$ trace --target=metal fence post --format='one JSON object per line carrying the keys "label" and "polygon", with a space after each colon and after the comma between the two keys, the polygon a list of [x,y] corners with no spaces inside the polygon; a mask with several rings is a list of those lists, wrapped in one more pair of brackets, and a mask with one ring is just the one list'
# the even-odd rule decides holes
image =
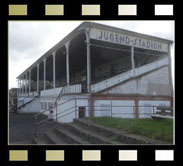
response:
{"label": "metal fence post", "polygon": [[112,116],[112,99],[111,101],[111,118]]}
{"label": "metal fence post", "polygon": [[57,101],[56,104],[56,123],[57,121],[57,113],[58,115],[57,110]]}
{"label": "metal fence post", "polygon": [[76,108],[77,110],[76,103],[76,96],[75,98],[75,118],[77,118],[77,111]]}
{"label": "metal fence post", "polygon": [[35,116],[35,121],[34,119],[35,123],[35,139],[37,136],[37,123],[36,125],[37,121],[37,116]]}

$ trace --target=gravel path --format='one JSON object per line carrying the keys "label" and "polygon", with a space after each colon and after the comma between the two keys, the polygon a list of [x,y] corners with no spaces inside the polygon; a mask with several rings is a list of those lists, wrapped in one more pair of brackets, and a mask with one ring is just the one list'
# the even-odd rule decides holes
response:
{"label": "gravel path", "polygon": [[[33,139],[35,128],[34,119],[34,115],[36,114],[30,113],[21,113],[17,114],[13,113],[10,113],[9,116],[9,144],[33,144]],[[49,122],[44,125],[39,127],[38,130],[38,135],[46,131],[51,131],[55,126],[56,128],[56,122],[52,122],[54,121],[50,122]],[[41,114],[40,119],[43,119],[47,117],[43,115],[42,115]]]}

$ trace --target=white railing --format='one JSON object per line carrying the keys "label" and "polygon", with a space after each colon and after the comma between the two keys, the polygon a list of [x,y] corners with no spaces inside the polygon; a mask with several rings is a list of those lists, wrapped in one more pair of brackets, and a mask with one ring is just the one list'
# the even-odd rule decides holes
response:
{"label": "white railing", "polygon": [[135,69],[133,73],[133,70],[130,70],[124,73],[122,73],[120,74],[105,80],[95,84],[91,85],[91,92],[94,93],[98,92],[113,86],[129,79],[133,77],[135,77],[146,73],[153,70],[161,67],[168,64],[169,62],[168,58],[166,58],[168,57],[164,58],[155,62],[153,62],[149,64],[136,68]]}
{"label": "white railing", "polygon": [[47,96],[51,97],[55,97],[58,96],[62,88],[63,88],[63,94],[76,93],[81,93],[82,89],[81,88],[81,84],[77,84],[75,85],[67,86],[51,89],[41,91],[41,95],[42,97],[46,96],[49,97]]}
{"label": "white railing", "polygon": [[82,90],[81,85],[81,84],[75,84],[77,85],[65,86],[63,90],[63,94],[74,93],[81,93]]}

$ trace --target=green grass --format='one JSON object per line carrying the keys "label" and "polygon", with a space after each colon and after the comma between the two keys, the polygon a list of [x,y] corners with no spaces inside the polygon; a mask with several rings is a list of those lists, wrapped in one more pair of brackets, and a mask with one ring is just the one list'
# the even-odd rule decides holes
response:
{"label": "green grass", "polygon": [[119,118],[103,117],[95,117],[93,118],[86,118],[93,121],[97,124],[102,125],[108,127],[120,129],[127,132],[131,134],[135,134],[139,135],[146,136],[152,139],[156,139],[173,143],[173,120],[171,119],[162,120],[144,119],[123,119]]}

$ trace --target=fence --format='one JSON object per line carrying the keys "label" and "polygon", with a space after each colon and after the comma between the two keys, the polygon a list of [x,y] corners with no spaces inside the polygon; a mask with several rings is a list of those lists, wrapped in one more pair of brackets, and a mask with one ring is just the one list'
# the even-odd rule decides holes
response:
{"label": "fence", "polygon": [[[138,111],[135,106],[129,105],[112,105],[112,99],[110,102],[111,104],[105,105],[107,104],[102,104],[99,106],[93,105],[95,106],[82,105],[82,106],[77,103],[77,99],[82,99],[84,98],[73,98],[58,104],[53,104],[53,107],[43,111],[37,115],[35,117],[35,138],[36,136],[37,127],[43,124],[48,121],[50,117],[57,122],[57,121],[64,122],[73,122],[71,121],[75,118],[92,117],[90,116],[99,117],[108,117],[129,118],[151,118],[152,115],[157,113],[161,111],[157,109],[158,105],[148,106],[138,106]],[[39,121],[38,116],[42,114],[45,114],[47,111],[48,118],[47,118],[43,120]],[[48,116],[51,114],[53,116]],[[64,106],[67,105],[67,107]]]}

